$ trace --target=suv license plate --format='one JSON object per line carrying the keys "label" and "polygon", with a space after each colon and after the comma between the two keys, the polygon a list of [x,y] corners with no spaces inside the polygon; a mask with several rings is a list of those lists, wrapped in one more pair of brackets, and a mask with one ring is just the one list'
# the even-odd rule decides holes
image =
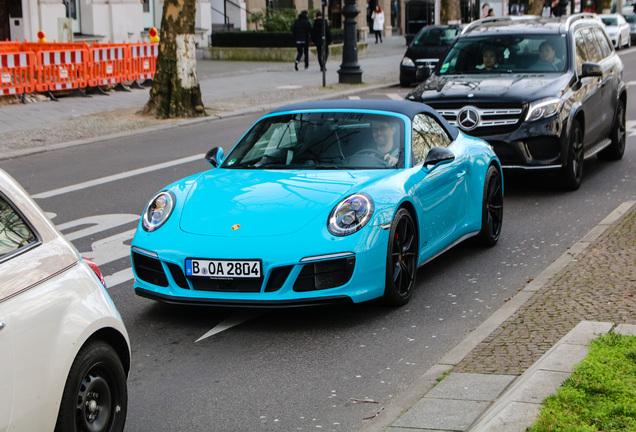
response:
{"label": "suv license plate", "polygon": [[261,260],[214,260],[186,259],[185,264],[186,276],[203,277],[222,279],[247,278],[260,278],[262,274],[261,264]]}

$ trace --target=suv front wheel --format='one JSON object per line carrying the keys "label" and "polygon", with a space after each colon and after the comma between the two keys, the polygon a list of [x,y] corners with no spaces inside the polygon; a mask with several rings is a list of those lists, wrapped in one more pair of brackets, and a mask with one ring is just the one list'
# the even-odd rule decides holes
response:
{"label": "suv front wheel", "polygon": [[575,120],[573,123],[572,130],[570,136],[570,144],[567,153],[566,161],[562,169],[561,176],[562,183],[565,189],[570,190],[577,190],[580,186],[582,180],[584,163],[583,138],[583,131],[579,121]]}

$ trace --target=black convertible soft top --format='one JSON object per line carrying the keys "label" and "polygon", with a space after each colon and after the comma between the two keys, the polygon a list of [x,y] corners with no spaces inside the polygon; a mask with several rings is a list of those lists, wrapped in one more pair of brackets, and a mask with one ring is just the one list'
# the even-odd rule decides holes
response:
{"label": "black convertible soft top", "polygon": [[431,107],[423,103],[406,100],[376,100],[370,99],[364,100],[331,100],[303,102],[290,104],[274,109],[271,113],[290,111],[323,110],[325,111],[334,110],[365,110],[391,112],[402,114],[412,120],[417,114],[426,113],[434,116],[446,129],[452,137],[453,140],[457,138],[458,132],[457,128],[451,125]]}

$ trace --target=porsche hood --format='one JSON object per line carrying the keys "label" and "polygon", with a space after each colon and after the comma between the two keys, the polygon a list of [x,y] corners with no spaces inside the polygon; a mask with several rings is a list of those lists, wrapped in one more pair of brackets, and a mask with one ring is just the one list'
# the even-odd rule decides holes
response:
{"label": "porsche hood", "polygon": [[199,235],[244,237],[265,236],[278,236],[296,232],[318,218],[318,222],[326,227],[328,215],[336,204],[346,196],[360,191],[379,179],[392,174],[391,170],[349,172],[339,171],[318,171],[314,172],[218,169],[205,172],[193,181],[184,202],[180,217],[180,228],[185,232]]}

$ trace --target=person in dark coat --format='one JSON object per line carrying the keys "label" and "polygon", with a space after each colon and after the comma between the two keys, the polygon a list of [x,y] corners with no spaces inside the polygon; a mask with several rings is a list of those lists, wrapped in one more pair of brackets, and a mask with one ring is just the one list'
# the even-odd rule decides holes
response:
{"label": "person in dark coat", "polygon": [[307,11],[302,11],[292,26],[292,32],[296,42],[297,52],[297,56],[295,62],[295,70],[298,71],[298,65],[304,54],[305,60],[305,69],[308,69],[309,65],[309,61],[308,57],[309,51],[309,46],[311,39],[312,27],[307,15]]}
{"label": "person in dark coat", "polygon": [[[329,53],[329,46],[332,42],[329,22],[322,17],[322,13],[318,11],[314,20],[312,31],[312,38],[317,49],[318,61],[322,72],[326,70],[326,63]],[[323,38],[323,24],[324,26],[324,50],[324,59],[322,58]]]}
{"label": "person in dark coat", "polygon": [[567,12],[568,0],[553,0],[551,4],[551,8],[552,14],[556,17],[560,17],[566,14]]}

